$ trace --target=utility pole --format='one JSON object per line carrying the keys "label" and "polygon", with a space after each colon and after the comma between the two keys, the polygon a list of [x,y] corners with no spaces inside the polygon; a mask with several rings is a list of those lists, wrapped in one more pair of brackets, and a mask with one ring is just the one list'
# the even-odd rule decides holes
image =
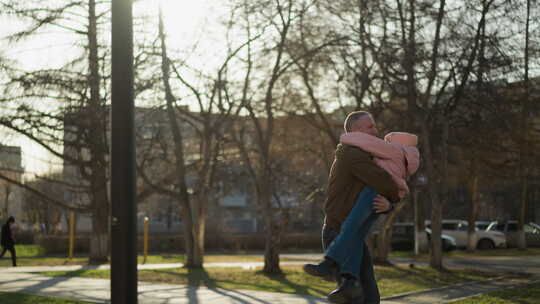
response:
{"label": "utility pole", "polygon": [[112,0],[112,91],[111,124],[111,183],[110,187],[111,207],[111,234],[112,238],[111,247],[111,303],[116,304],[137,304],[137,246],[136,197],[134,117],[133,70],[133,31],[132,0]]}

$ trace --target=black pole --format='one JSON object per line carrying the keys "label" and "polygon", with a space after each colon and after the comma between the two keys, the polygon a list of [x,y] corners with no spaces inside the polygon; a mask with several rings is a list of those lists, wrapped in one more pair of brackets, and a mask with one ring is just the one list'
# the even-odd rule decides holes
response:
{"label": "black pole", "polygon": [[112,87],[111,142],[111,221],[111,303],[116,304],[137,304],[137,231],[135,194],[136,184],[135,173],[134,112],[133,77],[133,46],[132,13],[132,0],[112,0]]}

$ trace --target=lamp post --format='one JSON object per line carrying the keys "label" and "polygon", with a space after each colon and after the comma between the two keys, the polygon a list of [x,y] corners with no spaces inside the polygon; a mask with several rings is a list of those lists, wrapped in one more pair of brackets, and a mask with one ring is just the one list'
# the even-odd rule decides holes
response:
{"label": "lamp post", "polygon": [[111,303],[116,304],[137,304],[137,228],[135,195],[136,183],[135,176],[134,111],[133,78],[133,41],[132,0],[112,0],[112,40],[111,127],[111,183],[110,187],[111,207],[111,292]]}
{"label": "lamp post", "polygon": [[419,219],[420,215],[420,211],[418,205],[418,196],[419,188],[427,184],[427,178],[423,175],[419,174],[413,182],[414,187],[413,189],[412,196],[414,211],[414,252],[417,257],[420,253],[420,235],[421,235]]}

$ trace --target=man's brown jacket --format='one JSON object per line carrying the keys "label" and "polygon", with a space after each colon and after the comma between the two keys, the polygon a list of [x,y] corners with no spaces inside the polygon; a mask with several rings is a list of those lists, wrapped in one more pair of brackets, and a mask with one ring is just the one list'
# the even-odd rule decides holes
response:
{"label": "man's brown jacket", "polygon": [[335,158],[330,171],[328,188],[327,193],[327,199],[324,206],[325,214],[325,225],[332,228],[339,230],[342,224],[355,204],[357,196],[365,186],[369,186],[385,197],[392,203],[399,202],[398,188],[391,178],[390,174],[380,167],[375,164],[370,154],[354,146],[339,144],[336,149],[335,154]]}

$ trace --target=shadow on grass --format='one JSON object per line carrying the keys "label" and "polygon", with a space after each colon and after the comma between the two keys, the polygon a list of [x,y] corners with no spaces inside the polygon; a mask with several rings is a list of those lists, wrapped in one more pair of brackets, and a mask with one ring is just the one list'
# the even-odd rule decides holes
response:
{"label": "shadow on grass", "polygon": [[326,294],[331,292],[326,290],[314,288],[313,285],[309,286],[310,285],[303,285],[296,283],[292,281],[287,278],[287,274],[284,272],[276,274],[267,274],[261,271],[258,271],[257,274],[265,277],[269,279],[277,282],[284,286],[288,287],[293,290],[293,294],[311,295],[310,290],[322,294]]}
{"label": "shadow on grass", "polygon": [[[186,294],[190,304],[197,304],[202,302],[198,297],[200,287],[206,287],[213,293],[234,299],[236,303],[254,303],[269,304],[271,303],[259,298],[256,293],[245,291],[250,290],[254,292],[275,292],[291,294],[309,295],[309,289],[323,294],[327,292],[323,290],[314,288],[313,286],[301,285],[291,281],[287,278],[285,274],[273,275],[267,275],[260,272],[249,272],[249,276],[240,276],[240,278],[232,278],[222,279],[214,277],[204,269],[198,268],[186,268],[186,273],[178,272],[171,270],[156,270],[156,273],[166,274],[174,277],[188,285],[186,288]],[[170,283],[170,280],[166,280]]]}
{"label": "shadow on grass", "polygon": [[91,303],[71,300],[67,300],[52,298],[40,297],[29,295],[18,293],[4,293],[0,292],[0,303],[5,304],[21,304],[23,303],[28,304],[33,303],[37,303],[48,304],[46,303],[55,304],[89,304]]}
{"label": "shadow on grass", "polygon": [[61,276],[70,277],[87,277],[86,274],[87,274],[94,269],[79,269],[81,270],[77,270],[66,272]]}
{"label": "shadow on grass", "polygon": [[187,270],[187,277],[188,285],[193,286],[205,286],[209,288],[217,288],[216,281],[212,278],[210,276],[207,271],[203,268],[186,268]]}
{"label": "shadow on grass", "polygon": [[[437,270],[425,267],[415,267],[407,268],[390,265],[391,266],[380,267],[377,271],[378,277],[381,277],[393,279],[403,279],[409,281],[414,281],[436,287],[437,286],[447,285],[451,284],[462,283],[479,279],[487,279],[498,275],[494,273],[486,273],[475,271],[476,272],[458,271],[454,271],[447,269]],[[471,278],[472,275],[476,276],[480,276],[480,278]]]}

